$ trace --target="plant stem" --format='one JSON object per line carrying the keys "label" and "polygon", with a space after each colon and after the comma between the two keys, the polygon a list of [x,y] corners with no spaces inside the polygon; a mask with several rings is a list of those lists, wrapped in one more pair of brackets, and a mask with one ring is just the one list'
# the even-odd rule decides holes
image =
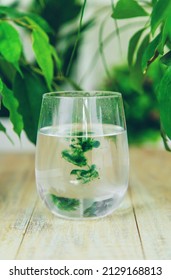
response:
{"label": "plant stem", "polygon": [[56,76],[54,79],[54,80],[59,81],[63,81],[68,83],[76,90],[83,90],[76,82],[69,78],[62,75],[60,76]]}
{"label": "plant stem", "polygon": [[[96,65],[97,61],[98,61],[99,53],[99,46],[98,48],[95,52],[91,60],[90,64],[85,72],[80,79],[79,84],[81,84],[89,73],[90,76],[90,74],[93,70]],[[115,37],[117,34],[116,30],[113,31],[106,36],[103,41],[103,46],[106,47],[113,37]],[[135,25],[135,23],[129,23],[131,24],[126,24],[121,27],[120,28],[120,32],[122,32],[126,30]],[[142,22],[137,23],[140,24],[140,25],[145,22],[144,21]]]}
{"label": "plant stem", "polygon": [[29,25],[18,19],[13,19],[12,21],[15,23],[27,28],[28,29],[32,30],[32,27]]}
{"label": "plant stem", "polygon": [[[118,39],[119,48],[121,59],[123,55],[122,52],[122,47],[120,34],[118,24],[116,19],[114,19],[115,26],[116,30],[116,34]],[[115,4],[114,5],[114,0],[111,0],[111,5],[113,13],[114,12]]]}
{"label": "plant stem", "polygon": [[67,77],[69,74],[70,70],[73,60],[76,49],[80,38],[82,23],[84,12],[87,0],[84,0],[83,6],[82,6],[80,19],[78,31],[76,39],[72,53],[70,59],[67,69],[66,74]]}
{"label": "plant stem", "polygon": [[107,65],[106,58],[105,59],[103,44],[104,46],[103,39],[103,31],[105,24],[105,23],[108,18],[108,14],[106,18],[105,16],[105,18],[102,22],[100,26],[99,35],[99,52],[101,56],[102,62],[106,73],[109,78],[110,79],[111,79],[111,75]]}

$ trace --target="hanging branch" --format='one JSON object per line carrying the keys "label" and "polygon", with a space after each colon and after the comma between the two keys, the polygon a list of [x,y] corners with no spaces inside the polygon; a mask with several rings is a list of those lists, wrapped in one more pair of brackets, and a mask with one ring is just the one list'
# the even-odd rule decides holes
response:
{"label": "hanging branch", "polygon": [[100,26],[99,33],[99,52],[101,56],[102,62],[106,73],[109,78],[111,78],[110,71],[109,71],[105,56],[104,51],[103,45],[104,45],[103,35],[103,31],[105,24],[105,23],[108,18],[108,14],[106,18],[105,16],[105,18],[102,22]]}
{"label": "hanging branch", "polygon": [[82,6],[80,19],[78,31],[76,39],[72,53],[70,59],[67,69],[66,74],[66,76],[68,76],[70,71],[74,56],[78,43],[80,39],[81,30],[82,26],[82,22],[85,8],[87,0],[84,0],[83,6]]}
{"label": "hanging branch", "polygon": [[[84,80],[86,76],[92,72],[97,62],[99,55],[99,46],[98,48],[95,52],[91,60],[90,64],[85,72],[81,78],[79,82],[80,85]],[[115,31],[113,31],[104,38],[103,43],[103,47],[105,47],[110,43],[114,36],[118,36],[117,35],[116,29]],[[133,26],[134,26],[134,23],[128,23],[130,24],[126,24],[121,27],[120,28],[120,32],[123,32]],[[141,22],[137,23],[141,25],[143,23]]]}
{"label": "hanging branch", "polygon": [[[121,59],[122,57],[122,47],[120,34],[118,24],[116,19],[114,19],[115,28],[116,30],[116,34],[118,39],[118,43],[120,52]],[[113,13],[114,12],[115,4],[114,5],[114,0],[111,0],[111,5]]]}

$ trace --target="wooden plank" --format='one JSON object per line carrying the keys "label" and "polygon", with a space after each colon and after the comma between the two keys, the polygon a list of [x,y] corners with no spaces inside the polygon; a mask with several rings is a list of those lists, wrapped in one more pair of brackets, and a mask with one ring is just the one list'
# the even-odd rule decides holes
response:
{"label": "wooden plank", "polygon": [[171,154],[165,151],[155,151],[135,149],[131,151],[131,160],[132,164],[131,175],[131,189],[132,201],[135,211],[135,216],[139,230],[146,259],[171,259]]}
{"label": "wooden plank", "polygon": [[13,154],[9,155],[1,155],[0,158],[0,259],[14,259],[17,253],[19,247],[22,241],[32,213],[37,197],[34,180],[34,159],[33,155],[18,155]]}
{"label": "wooden plank", "polygon": [[17,259],[91,259],[142,259],[143,255],[141,246],[128,193],[119,210],[118,210],[108,217],[96,220],[88,221],[84,221],[64,220],[53,215],[45,208],[39,200],[39,202],[35,210],[26,232],[25,237],[20,247],[17,257]]}
{"label": "wooden plank", "polygon": [[143,150],[142,151],[135,149],[131,151],[131,158],[132,166],[130,195],[131,193],[132,205],[128,194],[125,199],[121,208],[110,216],[106,218],[93,221],[69,221],[60,219],[50,214],[40,201],[33,212],[37,196],[35,187],[34,174],[34,161],[33,156],[27,155],[2,155],[0,158],[0,259],[12,259],[16,257],[19,259],[126,259],[139,259],[143,258],[142,244],[146,259],[171,259],[171,189],[170,185],[171,179],[171,154],[164,152]]}

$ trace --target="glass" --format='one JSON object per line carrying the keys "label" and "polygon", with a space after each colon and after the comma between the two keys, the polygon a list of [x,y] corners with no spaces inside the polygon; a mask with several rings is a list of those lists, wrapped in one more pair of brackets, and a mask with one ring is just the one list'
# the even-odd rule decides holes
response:
{"label": "glass", "polygon": [[128,186],[128,165],[129,167],[127,134],[121,93],[112,92],[69,91],[67,92],[55,92],[44,94],[42,103],[37,140],[36,155],[36,177],[38,193],[47,206],[55,215],[67,218],[78,219],[90,219],[105,216],[117,209],[124,196]]}

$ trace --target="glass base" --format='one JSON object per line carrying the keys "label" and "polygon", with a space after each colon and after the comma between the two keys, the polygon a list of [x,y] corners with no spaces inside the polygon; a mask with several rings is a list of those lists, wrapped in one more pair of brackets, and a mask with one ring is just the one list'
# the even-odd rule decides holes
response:
{"label": "glass base", "polygon": [[46,205],[53,214],[61,218],[67,219],[78,220],[85,220],[96,219],[104,217],[111,214],[118,208],[122,201],[124,197],[124,195],[120,196],[117,195],[101,199],[73,199],[69,198],[57,197],[55,195],[51,194],[50,195],[46,195],[43,199]]}

